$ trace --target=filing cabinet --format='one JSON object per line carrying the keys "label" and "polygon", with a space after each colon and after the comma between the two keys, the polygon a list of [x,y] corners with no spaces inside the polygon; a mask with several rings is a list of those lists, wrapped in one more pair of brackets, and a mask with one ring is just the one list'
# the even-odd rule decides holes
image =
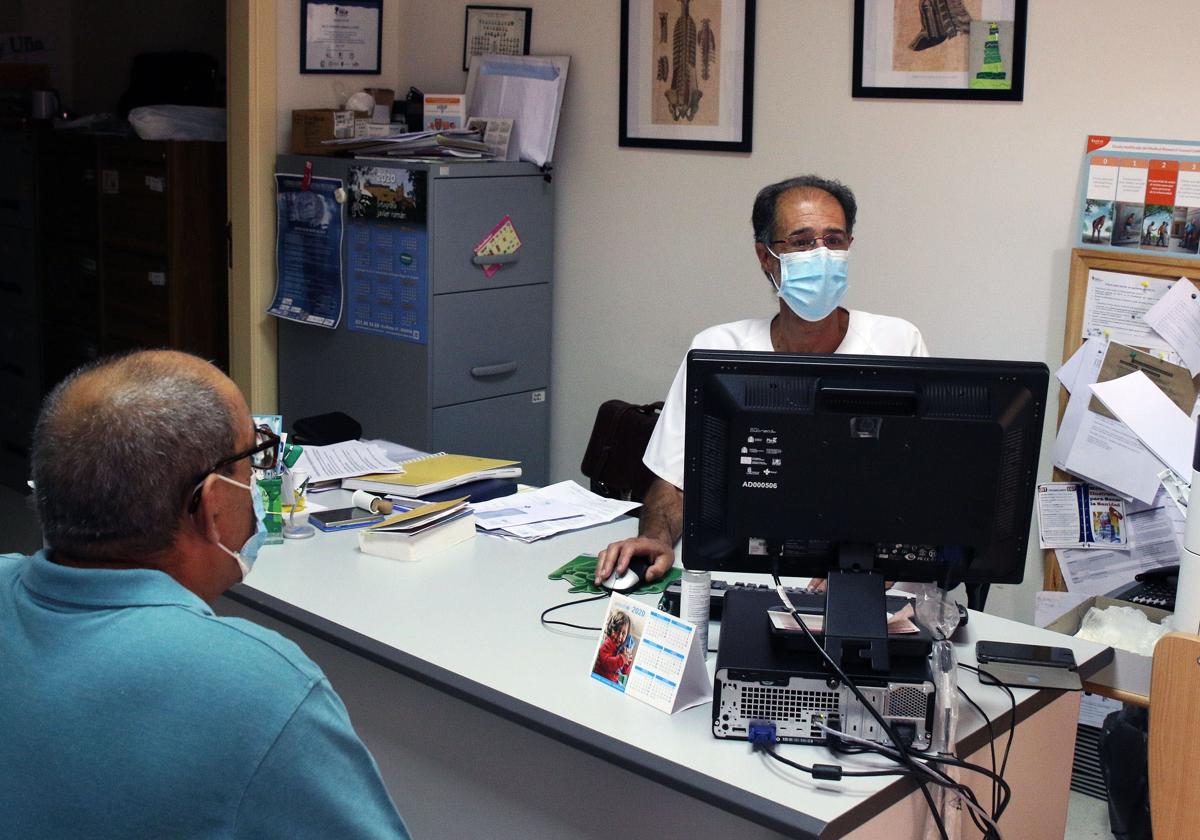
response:
{"label": "filing cabinet", "polygon": [[[506,162],[415,162],[386,159],[340,159],[286,155],[279,158],[276,171],[300,175],[311,161],[313,176],[339,179],[349,190],[354,180],[351,166],[406,171],[425,203],[416,220],[350,219],[349,203],[343,205],[343,316],[335,329],[279,320],[279,406],[288,427],[295,419],[340,409],[362,423],[364,437],[389,439],[424,451],[445,451],[522,460],[524,481],[541,485],[549,480],[550,355],[554,232],[553,183],[533,164]],[[364,226],[394,226],[416,245],[413,264],[420,277],[408,287],[411,322],[424,328],[387,334],[355,318],[391,287],[363,280],[359,269],[369,259],[355,242],[378,241]],[[490,277],[476,261],[474,248],[507,216],[522,244]]]}

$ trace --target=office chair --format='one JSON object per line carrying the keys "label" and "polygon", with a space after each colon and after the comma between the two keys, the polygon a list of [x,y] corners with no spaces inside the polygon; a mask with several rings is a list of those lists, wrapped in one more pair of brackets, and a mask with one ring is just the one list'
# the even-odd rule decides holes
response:
{"label": "office chair", "polygon": [[1176,632],[1163,637],[1156,645],[1153,656],[1150,701],[1149,745],[1149,773],[1150,809],[1153,835],[1156,840],[1186,840],[1197,837],[1196,817],[1200,810],[1200,717],[1200,636]]}

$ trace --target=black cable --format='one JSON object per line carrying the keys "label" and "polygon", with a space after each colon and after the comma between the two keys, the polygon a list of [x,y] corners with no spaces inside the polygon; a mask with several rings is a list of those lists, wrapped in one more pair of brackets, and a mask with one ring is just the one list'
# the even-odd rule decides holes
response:
{"label": "black cable", "polygon": [[[908,768],[900,769],[879,770],[871,771],[840,771],[840,776],[845,777],[905,776],[910,774]],[[780,755],[769,748],[765,748],[763,752],[770,757],[791,767],[812,775],[817,773],[816,769],[806,766]]]}
{"label": "black cable", "polygon": [[[949,764],[973,771],[992,779],[993,784],[1001,783],[1005,797],[1001,810],[1006,806],[1012,792],[1006,783],[997,781],[999,777],[985,768],[953,757],[947,757],[942,755],[910,751],[911,755],[931,763],[922,765],[936,778],[932,780],[934,784],[956,791],[959,795],[983,810],[982,806],[972,790],[963,783],[956,781],[936,766],[938,764]],[[880,744],[843,744],[836,739],[830,745],[833,752],[855,754],[874,753],[894,761],[900,762],[898,751]],[[967,808],[968,814],[984,838],[993,838],[997,835],[990,826],[983,825],[974,809]],[[992,814],[991,819],[995,822],[999,819]]]}
{"label": "black cable", "polygon": [[982,677],[987,677],[989,682],[980,682],[985,685],[993,685],[1000,688],[1008,695],[1010,702],[1010,717],[1008,737],[999,772],[1001,779],[1005,773],[1015,733],[1016,722],[1016,704],[1015,695],[1009,687],[1001,682],[996,676],[984,669],[964,664],[963,667]]}
{"label": "black cable", "polygon": [[548,608],[541,613],[540,622],[543,625],[550,625],[563,626],[580,630],[600,632],[603,629],[599,627],[589,627],[561,621],[545,619],[550,612],[566,607],[598,600],[610,597],[611,592],[603,592],[603,593],[574,601],[561,603]]}
{"label": "black cable", "polygon": [[[995,733],[991,719],[959,684],[958,691],[963,697],[977,712],[983,719],[987,728],[989,737],[989,747],[992,771],[997,773],[997,764],[995,744]],[[991,813],[995,813],[998,806],[998,785],[993,781],[992,786],[992,803]]]}
{"label": "black cable", "polygon": [[[844,685],[848,687],[858,700],[876,720],[898,750],[902,763],[909,767],[931,813],[942,840],[949,840],[944,823],[914,759],[908,754],[908,749],[883,717],[865,697],[854,682],[849,678],[818,641],[807,626],[798,610],[783,602],[811,644]],[[772,577],[777,590],[783,592],[783,587],[778,574],[773,572]]]}

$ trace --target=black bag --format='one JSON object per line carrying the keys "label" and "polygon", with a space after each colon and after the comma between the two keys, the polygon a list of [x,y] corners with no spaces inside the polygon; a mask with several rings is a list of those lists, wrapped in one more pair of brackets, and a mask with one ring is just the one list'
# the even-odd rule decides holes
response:
{"label": "black bag", "polygon": [[583,474],[591,480],[591,490],[603,496],[640,502],[657,476],[643,464],[642,459],[664,403],[658,402],[646,405],[636,405],[620,400],[608,400],[600,406],[580,468]]}
{"label": "black bag", "polygon": [[351,417],[339,411],[297,419],[292,425],[293,442],[302,445],[328,445],[341,442],[360,439],[362,432],[361,425]]}
{"label": "black bag", "polygon": [[1110,826],[1113,836],[1119,840],[1152,840],[1149,801],[1148,766],[1148,714],[1146,709],[1125,705],[1121,710],[1109,714],[1105,719],[1098,743],[1101,768],[1108,794]]}

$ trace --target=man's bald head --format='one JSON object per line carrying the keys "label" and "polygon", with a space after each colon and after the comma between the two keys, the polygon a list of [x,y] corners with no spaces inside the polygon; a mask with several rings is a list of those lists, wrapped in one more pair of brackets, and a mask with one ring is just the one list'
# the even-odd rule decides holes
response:
{"label": "man's bald head", "polygon": [[142,351],[85,366],[60,383],[45,400],[34,433],[32,464],[37,506],[49,548],[83,561],[139,561],[170,548],[177,534],[187,497],[201,475],[234,450],[240,424],[250,424],[244,402],[235,385],[214,366],[194,356],[173,351]]}

